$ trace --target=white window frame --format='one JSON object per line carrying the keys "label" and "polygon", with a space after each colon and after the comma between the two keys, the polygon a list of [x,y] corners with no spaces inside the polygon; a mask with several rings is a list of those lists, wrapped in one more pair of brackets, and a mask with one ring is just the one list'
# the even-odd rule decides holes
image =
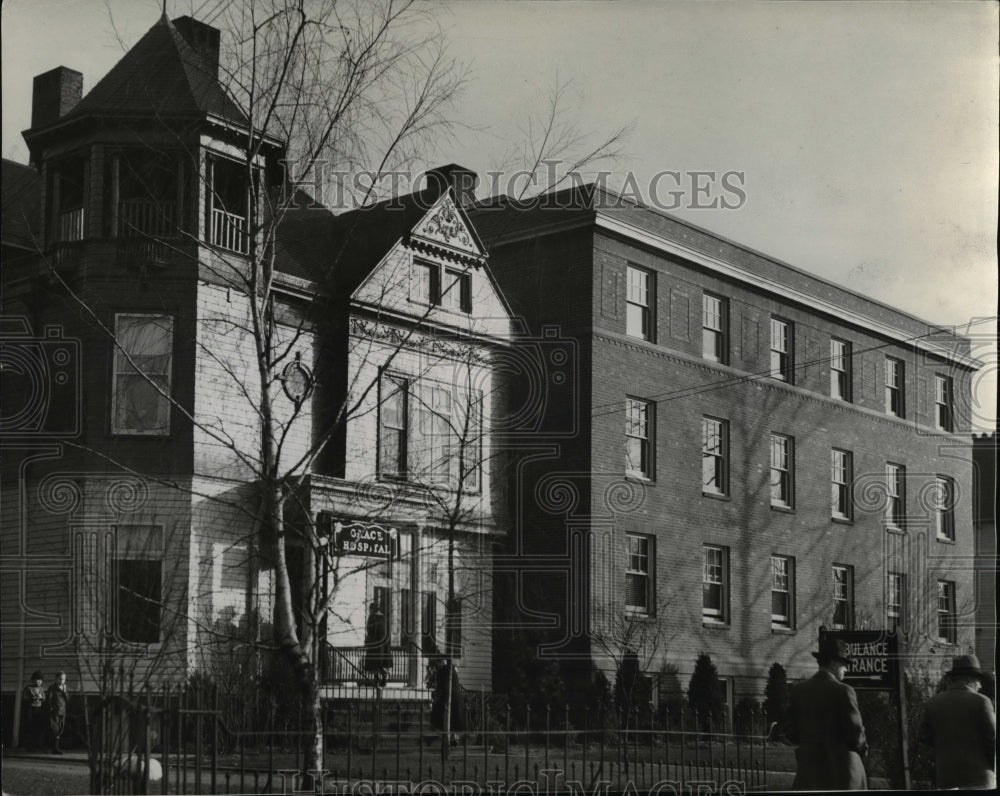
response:
{"label": "white window frame", "polygon": [[794,438],[784,435],[772,433],[770,438],[771,506],[790,509],[794,508]]}
{"label": "white window frame", "polygon": [[[729,548],[716,545],[703,545],[703,594],[702,617],[703,622],[707,624],[727,624],[729,620]],[[714,589],[718,590],[720,607],[709,607],[708,592]]]}
{"label": "white window frame", "polygon": [[[170,435],[170,425],[172,410],[171,392],[174,346],[174,333],[173,316],[158,313],[116,313],[114,317],[115,329],[115,339],[112,360],[112,370],[111,433],[116,435],[165,437]],[[150,430],[131,428],[119,422],[119,402],[125,400],[125,392],[120,386],[119,381],[121,377],[141,378],[138,374],[163,378],[165,383],[161,386],[163,394],[154,391],[157,396],[156,400],[164,403],[165,423],[162,427]],[[169,342],[165,372],[151,373],[133,365],[140,365],[135,359],[137,352],[125,352],[122,340],[123,332],[121,325],[125,319],[144,319],[152,323],[161,323],[165,325]]]}
{"label": "white window frame", "polygon": [[955,541],[955,497],[956,493],[955,480],[948,476],[939,475],[935,477],[935,488],[932,493],[935,498],[935,526],[937,538],[941,540]]}
{"label": "white window frame", "polygon": [[935,374],[935,427],[939,430],[950,432],[954,430],[954,424],[953,381],[951,377],[943,374]]}
{"label": "white window frame", "polygon": [[[655,278],[651,271],[629,264],[626,268],[626,332],[628,336],[653,342],[655,337],[654,314],[653,316]],[[636,328],[634,321],[638,321],[638,328]]]}
{"label": "white window frame", "polygon": [[728,364],[728,299],[706,292],[703,295],[703,338],[702,355],[704,359],[722,364]]}
{"label": "white window frame", "polygon": [[[774,554],[771,557],[771,625],[772,629],[793,630],[795,626],[795,574],[794,557]],[[787,613],[783,614],[774,612],[774,599],[776,594],[786,594]]]}
{"label": "white window frame", "polygon": [[771,316],[771,339],[770,372],[771,377],[790,384],[794,383],[794,327],[793,322]]}
{"label": "white window frame", "polygon": [[886,466],[886,523],[889,528],[902,528],[905,522],[906,514],[905,476],[907,471],[904,465],[888,462]]}
{"label": "white window frame", "polygon": [[905,366],[903,361],[895,357],[886,356],[885,361],[885,411],[887,415],[904,418],[906,414],[905,407]]}
{"label": "white window frame", "polygon": [[[853,596],[854,578],[853,567],[848,565],[833,564],[832,569],[833,602],[834,606],[833,615],[831,623],[833,628],[837,630],[849,630],[853,628],[854,604]],[[843,605],[844,622],[837,622],[838,605]]]}
{"label": "white window frame", "polygon": [[850,343],[839,338],[830,338],[830,394],[832,398],[846,402],[852,402],[852,380],[851,376],[852,354]]}
{"label": "white window frame", "polygon": [[937,628],[936,633],[938,642],[951,645],[957,643],[957,626],[956,585],[954,581],[939,579],[937,583]]}
{"label": "white window frame", "polygon": [[[654,477],[655,411],[655,403],[643,399],[630,396],[626,398],[626,420],[625,424],[626,446],[626,473],[651,481]],[[638,447],[639,460],[636,464],[632,460],[631,450],[634,445]]]}
{"label": "white window frame", "polygon": [[[702,490],[703,494],[727,496],[729,489],[729,421],[704,415],[702,419]],[[715,480],[715,485],[710,484],[710,480]]]}
{"label": "white window frame", "polygon": [[[410,435],[410,402],[411,380],[404,375],[389,371],[384,371],[380,374],[378,415],[377,422],[377,472],[380,479],[405,480],[409,474],[409,453],[407,449]],[[400,418],[393,426],[386,422],[386,402],[391,394],[400,394],[401,407],[399,411]],[[386,447],[383,442],[383,437],[388,432],[394,434],[397,440],[396,461],[391,468],[387,467],[386,456]],[[391,391],[386,387],[391,384]]]}
{"label": "white window frame", "polygon": [[832,448],[831,453],[831,515],[834,519],[851,521],[853,517],[853,498],[852,494],[853,478],[853,453],[842,449]]}
{"label": "white window frame", "polygon": [[447,310],[468,314],[472,311],[471,286],[471,276],[469,272],[446,267],[443,270],[443,276],[441,282],[441,296],[440,303],[441,307]]}
{"label": "white window frame", "polygon": [[[655,538],[649,535],[628,533],[626,537],[625,586],[625,608],[627,612],[645,616],[653,615],[654,611],[655,559]],[[645,606],[628,602],[632,591],[629,585],[630,579],[641,579],[644,583],[644,591]]]}

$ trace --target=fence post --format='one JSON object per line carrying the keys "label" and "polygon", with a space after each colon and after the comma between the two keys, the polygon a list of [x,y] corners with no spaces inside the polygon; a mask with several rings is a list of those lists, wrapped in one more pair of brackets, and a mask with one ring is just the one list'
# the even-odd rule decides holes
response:
{"label": "fence post", "polygon": [[525,725],[524,742],[525,780],[529,777],[530,766],[529,759],[531,719],[531,708],[530,703],[526,702],[525,709]]}

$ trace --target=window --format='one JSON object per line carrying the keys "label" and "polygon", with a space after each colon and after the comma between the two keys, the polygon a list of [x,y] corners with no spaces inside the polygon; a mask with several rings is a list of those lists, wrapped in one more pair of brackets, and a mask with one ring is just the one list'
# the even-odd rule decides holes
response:
{"label": "window", "polygon": [[887,628],[891,633],[897,630],[903,631],[904,621],[905,590],[904,577],[901,573],[889,572],[887,576],[887,585],[886,608]]}
{"label": "window", "polygon": [[[382,373],[380,389],[378,472],[382,478],[408,478],[427,483],[445,486],[468,493],[477,492],[480,486],[482,429],[481,390],[472,390],[465,396],[456,397],[452,385],[427,380],[418,382],[401,375]],[[458,397],[468,397],[468,403]]]}
{"label": "window", "polygon": [[785,629],[792,629],[794,625],[793,619],[794,575],[794,561],[789,557],[775,555],[771,556],[771,594],[772,598],[771,619],[772,628]]}
{"label": "window", "polygon": [[728,548],[713,546],[704,546],[703,551],[703,621],[710,623],[726,623],[728,619]]}
{"label": "window", "polygon": [[117,314],[115,318],[115,352],[114,359],[112,432],[118,434],[165,436],[169,434],[173,331],[172,318],[168,316]]}
{"label": "window", "polygon": [[851,375],[852,355],[850,343],[837,339],[830,339],[830,397],[848,402],[851,402]]}
{"label": "window", "polygon": [[405,378],[383,373],[380,386],[382,391],[379,410],[378,469],[380,477],[404,478],[407,473],[407,441],[408,415],[407,410],[408,382]]}
{"label": "window", "polygon": [[419,261],[413,261],[413,284],[412,295],[415,300],[426,305],[439,305],[441,293],[440,276],[440,269],[438,265]]}
{"label": "window", "polygon": [[436,637],[437,629],[437,610],[436,593],[432,591],[426,591],[422,593],[421,610],[421,650],[425,655],[438,653]]}
{"label": "window", "polygon": [[159,643],[161,630],[163,541],[160,527],[119,526],[116,535],[115,575],[117,582],[117,599],[114,612],[118,637],[123,641],[138,643]]}
{"label": "window", "polygon": [[653,574],[652,567],[654,542],[653,538],[644,535],[626,534],[627,555],[625,585],[625,605],[627,610],[643,614],[652,614],[652,594]]}
{"label": "window", "polygon": [[935,377],[935,425],[939,430],[953,431],[953,385],[951,377],[938,374]]}
{"label": "window", "polygon": [[955,644],[957,639],[956,628],[956,615],[955,582],[946,580],[937,580],[937,635],[940,643]]}
{"label": "window", "polygon": [[653,477],[652,447],[653,436],[652,417],[652,403],[640,399],[628,398],[626,402],[626,469],[628,473],[650,479]]}
{"label": "window", "polygon": [[630,265],[627,270],[626,329],[628,335],[649,341],[653,341],[652,294],[653,275],[649,272]]}
{"label": "window", "polygon": [[955,490],[954,481],[948,476],[935,476],[935,488],[932,494],[935,499],[933,508],[935,515],[936,534],[939,539],[955,541],[955,519],[954,515],[955,503]]}
{"label": "window", "polygon": [[703,480],[702,491],[709,494],[726,495],[728,490],[728,421],[707,417],[703,417]]}
{"label": "window", "polygon": [[461,597],[454,597],[450,602],[446,612],[446,654],[455,657],[462,657],[463,606]]}
{"label": "window", "polygon": [[445,275],[441,301],[441,306],[445,308],[470,314],[472,308],[471,291],[471,278],[469,274],[445,268]]}
{"label": "window", "polygon": [[834,518],[848,520],[852,518],[853,501],[852,496],[852,484],[853,480],[852,467],[852,452],[832,448],[831,455],[831,514]]}
{"label": "window", "polygon": [[905,417],[904,372],[904,363],[900,360],[890,357],[886,357],[885,364],[885,410],[887,414],[899,417]]}
{"label": "window", "polygon": [[790,509],[793,505],[794,493],[793,473],[794,467],[794,447],[792,438],[776,434],[771,434],[770,441],[771,495],[771,505]]}
{"label": "window", "polygon": [[897,464],[887,463],[886,468],[886,488],[887,492],[886,521],[889,526],[899,528],[903,526],[905,515],[905,467]]}
{"label": "window", "polygon": [[792,323],[772,317],[771,322],[771,377],[777,379],[791,383],[793,382],[793,356],[794,344]]}
{"label": "window", "polygon": [[703,358],[723,364],[727,362],[728,346],[727,336],[728,324],[728,307],[725,299],[705,293],[703,297]]}
{"label": "window", "polygon": [[839,630],[851,629],[853,624],[853,567],[834,564],[832,568],[833,582],[833,628]]}

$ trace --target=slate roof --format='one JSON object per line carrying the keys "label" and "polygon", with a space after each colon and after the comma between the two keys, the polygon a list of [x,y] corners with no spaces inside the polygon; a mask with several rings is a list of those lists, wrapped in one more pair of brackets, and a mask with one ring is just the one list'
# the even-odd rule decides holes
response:
{"label": "slate roof", "polygon": [[38,215],[41,179],[35,168],[3,158],[0,172],[0,206],[2,210],[0,217],[0,239],[3,245],[33,250],[37,247]]}
{"label": "slate roof", "polygon": [[299,193],[301,209],[287,211],[277,231],[276,267],[282,272],[316,282],[324,282],[349,296],[396,243],[407,236],[440,197],[438,189],[427,189],[336,215],[323,206],[307,208],[308,198]]}
{"label": "slate roof", "polygon": [[198,117],[210,114],[242,126],[248,123],[247,118],[219,82],[217,69],[207,63],[200,53],[187,42],[165,15],[157,22],[61,121],[67,121],[89,115],[114,116]]}

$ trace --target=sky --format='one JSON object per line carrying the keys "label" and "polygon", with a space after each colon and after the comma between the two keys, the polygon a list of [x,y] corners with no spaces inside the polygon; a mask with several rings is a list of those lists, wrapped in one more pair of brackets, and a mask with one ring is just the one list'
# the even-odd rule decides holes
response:
{"label": "sky", "polygon": [[[998,111],[998,4],[985,2],[506,2],[486,1],[426,4],[447,37],[450,53],[468,68],[468,84],[455,108],[457,132],[421,165],[457,162],[483,173],[498,164],[513,143],[524,140],[530,118],[543,114],[554,86],[562,86],[575,127],[596,141],[625,125],[630,128],[622,156],[610,166],[609,186],[623,186],[630,177],[648,199],[655,174],[679,171],[686,193],[671,214],[924,319],[969,333],[984,366],[975,384],[976,427],[995,428],[997,279]],[[86,92],[159,17],[162,0],[4,0],[2,7],[3,156],[26,161],[21,131],[29,125],[31,77],[61,64],[83,71]],[[739,172],[746,199],[736,208],[698,208],[687,174]],[[200,7],[209,12],[223,0],[167,0],[167,14],[178,17]]]}

